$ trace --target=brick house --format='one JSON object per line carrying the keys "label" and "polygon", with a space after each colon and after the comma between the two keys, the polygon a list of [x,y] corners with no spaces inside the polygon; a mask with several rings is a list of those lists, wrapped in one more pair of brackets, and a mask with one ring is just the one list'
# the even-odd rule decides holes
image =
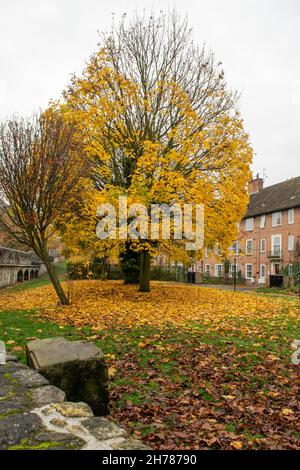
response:
{"label": "brick house", "polygon": [[[300,262],[300,177],[296,177],[286,181],[264,188],[262,179],[258,175],[251,183],[251,191],[249,204],[245,216],[239,225],[239,232],[238,239],[232,244],[226,265],[228,276],[232,278],[235,268],[239,277],[244,278],[247,284],[276,284],[281,285],[293,276],[296,264]],[[217,253],[206,249],[201,263],[197,265],[197,270],[208,277],[223,277],[225,269],[224,260]]]}

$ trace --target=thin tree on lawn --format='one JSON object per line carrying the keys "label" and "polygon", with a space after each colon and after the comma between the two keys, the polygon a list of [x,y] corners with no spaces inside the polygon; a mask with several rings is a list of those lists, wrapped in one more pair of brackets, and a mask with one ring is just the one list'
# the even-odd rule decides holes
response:
{"label": "thin tree on lawn", "polygon": [[58,116],[48,111],[43,114],[37,114],[28,119],[14,117],[0,126],[0,208],[1,214],[0,229],[21,243],[26,245],[36,253],[44,263],[59,300],[64,305],[69,303],[67,297],[56,274],[48,252],[48,242],[54,232],[56,223],[68,210],[71,200],[75,197],[87,164],[86,160],[78,157],[78,143],[75,139],[75,126],[70,122],[64,121]]}

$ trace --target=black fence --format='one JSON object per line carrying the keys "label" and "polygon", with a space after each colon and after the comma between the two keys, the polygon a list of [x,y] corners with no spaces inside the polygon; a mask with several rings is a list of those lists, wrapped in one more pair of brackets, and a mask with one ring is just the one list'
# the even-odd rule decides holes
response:
{"label": "black fence", "polygon": [[233,284],[240,285],[244,285],[247,283],[246,282],[245,278],[239,275],[237,275],[234,280],[234,276],[225,276],[217,277],[209,276],[204,274],[203,277],[202,283],[204,284],[219,285],[235,285]]}
{"label": "black fence", "polygon": [[[150,276],[151,276],[151,280],[166,281],[189,282],[193,282],[188,279],[188,274],[194,274],[192,273],[188,273],[188,271],[185,267],[181,266],[152,266]],[[111,280],[120,280],[124,279],[124,274],[123,274],[119,265],[109,265],[107,273],[107,278]]]}
{"label": "black fence", "polygon": [[107,270],[107,278],[110,280],[117,280],[124,279],[124,275],[119,265],[115,265],[109,264]]}
{"label": "black fence", "polygon": [[[244,285],[246,282],[244,278],[239,275],[237,275],[235,281],[233,276],[212,277],[205,274],[203,276],[201,273],[191,272],[184,266],[175,266],[158,265],[156,266],[152,266],[150,275],[151,280],[164,281],[185,282],[194,284],[195,283],[201,284],[224,285]],[[124,275],[121,270],[120,265],[108,265],[107,278],[111,280],[120,280],[124,279]]]}

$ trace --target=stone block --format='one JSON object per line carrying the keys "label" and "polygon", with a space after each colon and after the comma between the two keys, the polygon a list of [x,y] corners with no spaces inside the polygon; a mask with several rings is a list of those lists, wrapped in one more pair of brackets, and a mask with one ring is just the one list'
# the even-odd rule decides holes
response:
{"label": "stone block", "polygon": [[39,374],[35,371],[28,368],[24,369],[21,369],[11,373],[11,376],[13,380],[17,380],[18,383],[24,387],[30,388],[39,387],[44,385],[48,385],[49,383],[47,379]]}
{"label": "stone block", "polygon": [[42,423],[39,417],[32,413],[22,413],[18,414],[12,414],[0,420],[0,449],[6,449],[12,446],[15,446],[22,443],[25,440],[35,435],[42,427]]}
{"label": "stone block", "polygon": [[65,417],[71,418],[82,417],[89,417],[93,416],[93,413],[91,409],[86,403],[82,403],[78,402],[76,403],[66,402],[64,403],[54,403],[50,406],[53,408]]}
{"label": "stone block", "polygon": [[[64,432],[65,433],[61,433],[50,431],[45,431],[35,436],[35,440],[36,444],[48,442],[56,443],[56,445],[61,443],[63,449],[79,449],[85,445],[85,441],[81,439],[73,434]],[[52,448],[57,449],[57,446]],[[49,448],[46,449],[49,450]]]}
{"label": "stone block", "polygon": [[108,414],[109,410],[108,405],[109,400],[108,387],[108,373],[106,364],[103,358],[103,354],[101,350],[93,344],[85,341],[69,341],[64,338],[49,338],[51,339],[35,340],[27,344],[26,349],[27,359],[29,366],[39,371],[53,385],[59,388],[65,392],[67,400],[75,402],[86,402],[97,416],[102,416]]}
{"label": "stone block", "polygon": [[99,440],[104,440],[126,436],[126,431],[118,426],[114,422],[102,417],[94,417],[83,421],[82,424],[91,434]]}
{"label": "stone block", "polygon": [[142,450],[146,451],[147,450],[151,450],[149,447],[142,443],[142,441],[132,438],[128,437],[130,438],[124,439],[124,441],[123,442],[114,444],[112,442],[111,447],[115,450],[126,450],[131,451],[138,450]]}
{"label": "stone block", "polygon": [[65,393],[61,390],[54,386],[49,385],[45,385],[47,386],[37,388],[32,391],[31,398],[35,405],[40,406],[48,404],[55,402],[61,402],[65,400]]}

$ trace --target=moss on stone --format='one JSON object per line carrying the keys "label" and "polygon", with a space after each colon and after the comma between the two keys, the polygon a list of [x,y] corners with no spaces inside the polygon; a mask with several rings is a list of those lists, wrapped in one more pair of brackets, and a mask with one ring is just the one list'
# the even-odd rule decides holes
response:
{"label": "moss on stone", "polygon": [[11,374],[6,372],[6,373],[3,374],[3,377],[7,379],[11,382],[13,383],[17,383],[18,382],[15,378],[11,376]]}
{"label": "moss on stone", "polygon": [[61,447],[62,443],[60,442],[53,441],[43,442],[39,444],[29,444],[31,443],[27,439],[23,439],[20,444],[8,447],[7,450],[44,450],[53,447]]}
{"label": "moss on stone", "polygon": [[16,410],[10,410],[5,413],[1,414],[0,415],[0,420],[2,420],[6,418],[6,417],[10,415],[15,414],[22,412],[22,410],[18,409],[14,409]]}
{"label": "moss on stone", "polygon": [[10,399],[14,397],[15,397],[15,393],[11,391],[5,396],[1,397],[0,398],[0,402],[3,401],[9,400]]}
{"label": "moss on stone", "polygon": [[4,372],[3,377],[7,379],[12,379],[11,374],[7,373],[5,373]]}

